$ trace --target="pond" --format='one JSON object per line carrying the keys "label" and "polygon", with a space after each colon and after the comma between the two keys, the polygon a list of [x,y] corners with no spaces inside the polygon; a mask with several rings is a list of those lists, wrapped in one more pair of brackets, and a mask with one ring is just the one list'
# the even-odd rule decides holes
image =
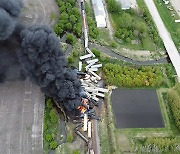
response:
{"label": "pond", "polygon": [[164,126],[163,118],[162,117],[159,103],[157,95],[156,90],[150,89],[114,89],[112,93],[112,104],[114,116],[115,124],[117,128],[163,128]]}

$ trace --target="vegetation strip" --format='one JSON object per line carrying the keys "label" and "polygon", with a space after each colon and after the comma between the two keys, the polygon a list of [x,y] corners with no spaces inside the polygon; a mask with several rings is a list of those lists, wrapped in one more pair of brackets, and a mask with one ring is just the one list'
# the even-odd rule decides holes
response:
{"label": "vegetation strip", "polygon": [[[178,19],[179,17],[175,11],[172,11],[167,8],[172,6],[168,5],[165,5],[163,1],[161,0],[154,0],[154,2],[160,15],[160,16],[164,23],[166,27],[170,33],[173,40],[173,41],[178,49],[180,49],[180,25],[179,23],[175,23],[175,19]],[[174,18],[173,16],[174,13]]]}

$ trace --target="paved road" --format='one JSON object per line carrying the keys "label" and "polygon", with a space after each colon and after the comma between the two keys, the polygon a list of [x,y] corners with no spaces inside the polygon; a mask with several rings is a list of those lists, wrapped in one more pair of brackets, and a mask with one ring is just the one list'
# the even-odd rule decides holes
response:
{"label": "paved road", "polygon": [[170,0],[171,3],[174,8],[178,14],[179,16],[179,20],[180,18],[180,0]]}
{"label": "paved road", "polygon": [[99,50],[105,54],[113,58],[116,58],[123,61],[131,63],[137,65],[147,65],[162,64],[167,63],[167,59],[166,58],[162,58],[157,60],[143,61],[136,61],[124,56],[120,55],[116,53],[110,49],[107,48],[94,43],[89,42],[89,47],[91,48],[95,48]]}
{"label": "paved road", "polygon": [[38,87],[28,81],[8,82],[0,84],[0,154],[38,154],[43,153],[43,133],[42,129],[43,121],[44,97],[44,96]]}
{"label": "paved road", "polygon": [[165,26],[158,12],[153,0],[145,0],[145,2],[153,18],[153,20],[154,20],[158,30],[159,34],[162,39],[164,43],[164,45],[170,58],[172,63],[175,68],[176,72],[177,73],[179,82],[180,82],[180,56],[176,47],[169,33],[165,27]]}

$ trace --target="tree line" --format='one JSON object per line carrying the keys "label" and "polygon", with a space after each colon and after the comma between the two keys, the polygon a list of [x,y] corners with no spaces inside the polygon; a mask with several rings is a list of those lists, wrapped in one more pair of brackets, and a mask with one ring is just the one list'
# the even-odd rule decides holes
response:
{"label": "tree line", "polygon": [[105,76],[105,80],[108,85],[114,85],[120,87],[153,87],[160,86],[164,81],[162,71],[160,66],[126,66],[115,64],[107,63],[103,68],[103,69]]}
{"label": "tree line", "polygon": [[167,138],[168,137],[164,138],[160,137],[159,138],[151,137],[153,138],[148,138],[144,141],[143,145],[138,147],[137,150],[140,153],[178,153],[180,151],[179,147],[180,141],[178,138],[169,138],[171,137]]}
{"label": "tree line", "polygon": [[54,25],[54,30],[57,35],[62,36],[65,32],[69,32],[73,33],[77,37],[81,37],[82,33],[82,21],[80,11],[77,7],[76,4],[76,0],[57,0],[57,5],[58,3],[60,13],[59,20],[55,26]]}
{"label": "tree line", "polygon": [[168,100],[170,107],[170,108],[172,112],[175,123],[179,130],[180,128],[180,84],[177,84],[174,89],[170,90],[167,95],[168,96]]}

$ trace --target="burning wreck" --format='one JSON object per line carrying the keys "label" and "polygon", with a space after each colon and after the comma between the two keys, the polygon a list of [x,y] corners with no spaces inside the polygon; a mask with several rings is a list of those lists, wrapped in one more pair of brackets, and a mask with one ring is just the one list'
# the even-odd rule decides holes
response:
{"label": "burning wreck", "polygon": [[[0,7],[0,62],[0,66],[1,82],[11,79],[13,80],[29,78],[33,82],[40,86],[42,91],[44,92],[47,97],[52,97],[56,101],[67,111],[80,110],[83,108],[80,106],[89,106],[86,112],[92,113],[92,108],[93,104],[98,104],[94,101],[99,101],[96,97],[97,93],[92,92],[91,98],[86,85],[84,88],[83,85],[88,79],[81,82],[81,81],[77,72],[69,68],[64,54],[61,51],[58,39],[53,31],[49,26],[45,25],[32,25],[28,27],[18,22],[18,16],[23,5],[21,0],[1,0]],[[95,81],[101,78],[97,74],[90,70],[89,71],[93,76],[88,80],[93,80]],[[82,93],[86,93],[86,97],[91,103],[84,104]],[[89,53],[94,57],[92,52]],[[94,88],[94,92],[98,89]],[[88,78],[87,74],[84,75]]]}
{"label": "burning wreck", "polygon": [[[88,47],[87,41],[85,48],[87,54],[81,57],[80,56],[79,71],[74,70],[68,67],[65,55],[61,52],[59,40],[51,28],[46,25],[32,25],[27,27],[18,22],[17,18],[23,5],[21,0],[1,0],[0,3],[0,83],[9,80],[17,80],[29,78],[31,81],[39,86],[46,96],[54,99],[58,106],[60,106],[64,109],[66,113],[70,113],[74,112],[76,113],[74,117],[79,120],[80,119],[76,128],[76,133],[80,135],[87,143],[89,138],[91,138],[91,119],[95,119],[99,120],[100,118],[96,116],[94,106],[98,106],[99,98],[103,98],[108,90],[98,86],[98,82],[102,78],[97,74],[95,73],[103,64],[97,64],[98,60]],[[86,72],[81,72],[82,67],[82,63],[86,63]],[[88,133],[86,138],[82,133],[80,128],[84,128],[83,131]]]}

